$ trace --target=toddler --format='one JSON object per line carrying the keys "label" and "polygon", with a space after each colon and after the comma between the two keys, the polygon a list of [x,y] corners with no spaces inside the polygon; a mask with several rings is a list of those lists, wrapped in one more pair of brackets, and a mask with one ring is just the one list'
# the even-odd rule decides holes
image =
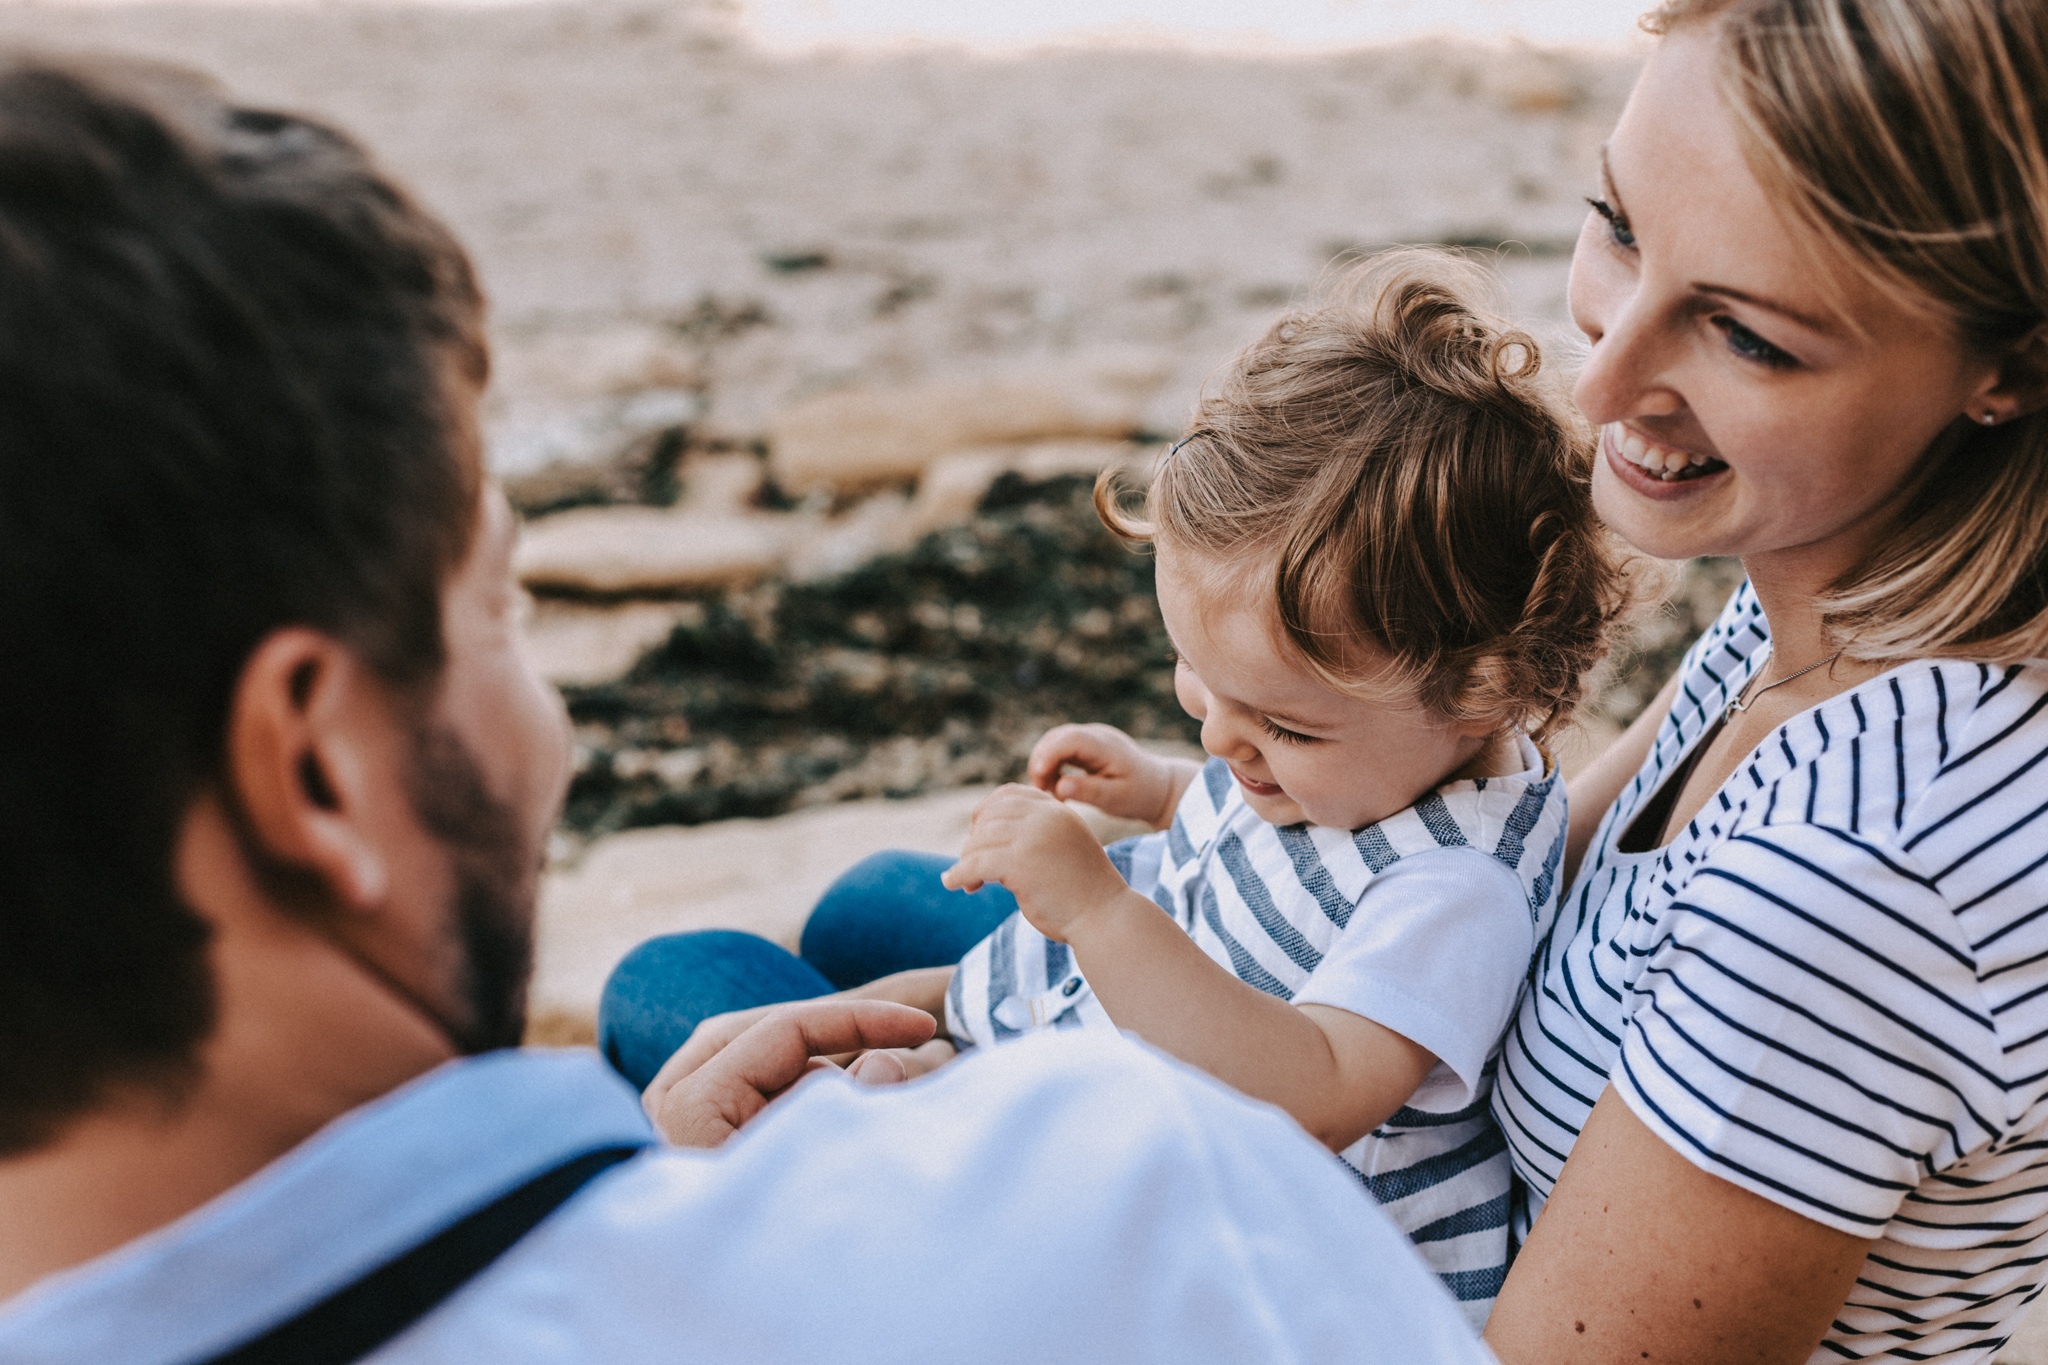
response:
{"label": "toddler", "polygon": [[[1206,765],[1154,756],[1109,726],[1060,726],[1035,747],[1026,785],[1001,788],[977,811],[965,851],[943,882],[963,891],[1000,882],[1019,909],[961,960],[946,993],[945,1026],[956,1047],[987,1045],[1039,1028],[1120,1027],[1290,1114],[1350,1164],[1480,1324],[1506,1273],[1509,1161],[1487,1105],[1495,1054],[1555,905],[1566,823],[1564,786],[1539,742],[1567,718],[1623,599],[1620,576],[1587,500],[1588,441],[1563,399],[1537,378],[1537,347],[1475,306],[1466,270],[1437,258],[1407,253],[1363,271],[1336,302],[1288,317],[1242,356],[1156,473],[1143,522],[1121,511],[1106,480],[1096,502],[1111,529],[1155,548],[1159,606],[1178,653],[1177,695],[1201,726]],[[1159,831],[1102,849],[1062,799],[1078,799]]]}
{"label": "toddler", "polygon": [[[767,1003],[841,990],[917,1005],[940,1017],[951,1040],[856,1060],[855,1074],[915,1075],[953,1053],[1046,1028],[1120,1027],[1290,1114],[1347,1161],[1480,1324],[1506,1274],[1509,1162],[1487,1104],[1496,1051],[1555,905],[1566,821],[1564,787],[1540,743],[1567,718],[1628,594],[1587,496],[1592,442],[1563,396],[1540,376],[1536,344],[1476,304],[1486,277],[1448,256],[1406,251],[1362,267],[1328,303],[1287,316],[1238,358],[1155,473],[1142,520],[1119,506],[1111,479],[1097,484],[1097,509],[1113,531],[1154,547],[1160,610],[1176,647],[1179,700],[1201,723],[1206,765],[1155,756],[1107,725],[1062,725],[1035,746],[1025,785],[1002,787],[980,807],[959,861],[881,854],[844,876],[806,925],[802,957],[750,936],[714,931],[651,940],[616,969],[599,1016],[605,1055],[653,1096],[746,1027]],[[1148,823],[1158,832],[1101,848],[1067,799]]]}

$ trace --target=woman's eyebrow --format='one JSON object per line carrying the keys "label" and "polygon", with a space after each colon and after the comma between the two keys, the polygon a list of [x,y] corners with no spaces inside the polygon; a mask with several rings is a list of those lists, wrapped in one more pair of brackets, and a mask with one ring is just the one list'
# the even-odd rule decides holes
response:
{"label": "woman's eyebrow", "polygon": [[1730,286],[1695,281],[1691,287],[1697,293],[1734,300],[1783,317],[1808,330],[1824,336],[1834,336],[1840,333],[1840,327],[1821,318],[1767,298]]}
{"label": "woman's eyebrow", "polygon": [[[1839,336],[1842,330],[1839,326],[1819,316],[1736,287],[1707,282],[1693,281],[1690,287],[1695,293],[1737,301],[1779,315],[1808,330],[1824,336]],[[1625,223],[1629,218],[1613,179],[1607,146],[1603,143],[1599,156],[1599,169],[1602,193],[1608,204]]]}

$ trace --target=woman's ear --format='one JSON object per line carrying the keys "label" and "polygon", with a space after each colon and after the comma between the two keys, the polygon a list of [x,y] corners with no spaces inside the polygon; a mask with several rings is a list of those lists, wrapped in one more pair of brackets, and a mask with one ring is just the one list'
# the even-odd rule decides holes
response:
{"label": "woman's ear", "polygon": [[2048,322],[2034,328],[2002,352],[1995,369],[1973,397],[1964,415],[1973,421],[1985,425],[1996,425],[2048,408]]}
{"label": "woman's ear", "polygon": [[403,738],[388,691],[348,648],[324,633],[293,626],[266,637],[248,657],[233,694],[226,737],[226,773],[234,806],[263,859],[308,877],[339,910],[360,912],[381,906],[391,889],[392,859],[378,813],[404,807]]}

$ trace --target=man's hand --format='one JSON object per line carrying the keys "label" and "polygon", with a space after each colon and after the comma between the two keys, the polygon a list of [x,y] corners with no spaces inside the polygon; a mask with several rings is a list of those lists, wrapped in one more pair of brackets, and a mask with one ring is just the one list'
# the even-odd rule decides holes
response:
{"label": "man's hand", "polygon": [[[664,1137],[680,1146],[716,1147],[812,1071],[833,1067],[826,1057],[863,1049],[915,1048],[931,1039],[937,1026],[931,1015],[909,1006],[882,1001],[831,998],[770,1007],[756,1022],[720,1047],[708,1049],[701,1064],[685,1069],[678,1065],[690,1049],[686,1043],[643,1094],[643,1103]],[[875,1080],[902,1079],[898,1076],[876,1076]]]}
{"label": "man's hand", "polygon": [[1033,787],[1060,799],[1083,801],[1117,818],[1141,821],[1156,830],[1169,825],[1180,797],[1196,769],[1195,765],[1148,754],[1123,732],[1105,724],[1067,724],[1047,732],[1034,747],[1028,761],[1026,778]]}
{"label": "man's hand", "polygon": [[681,1079],[695,1072],[728,1045],[782,1005],[778,1003],[710,1016],[700,1021],[682,1047],[670,1056],[643,1091],[642,1107],[651,1119],[657,1118],[662,1097]]}
{"label": "man's hand", "polygon": [[974,891],[989,882],[1002,884],[1016,896],[1025,919],[1049,938],[1066,942],[1085,921],[1113,915],[1124,899],[1134,896],[1079,816],[1042,791],[1013,783],[999,788],[976,809],[962,857],[941,876],[948,889]]}

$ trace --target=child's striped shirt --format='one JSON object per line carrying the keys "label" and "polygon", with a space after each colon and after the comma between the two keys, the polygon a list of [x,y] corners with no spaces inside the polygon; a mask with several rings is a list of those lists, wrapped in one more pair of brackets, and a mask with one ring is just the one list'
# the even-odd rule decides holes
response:
{"label": "child's striped shirt", "polygon": [[[1506,1275],[1509,1165],[1502,1137],[1487,1111],[1494,1059],[1538,943],[1553,918],[1566,823],[1563,782],[1531,741],[1521,739],[1522,773],[1451,782],[1394,816],[1356,831],[1304,825],[1273,827],[1251,811],[1225,763],[1213,759],[1189,787],[1168,830],[1114,844],[1107,850],[1118,871],[1241,980],[1285,1000],[1336,1006],[1380,1023],[1434,1053],[1439,1063],[1393,1118],[1341,1154],[1480,1324]],[[1114,1027],[1063,943],[1052,942],[1015,914],[962,960],[947,998],[948,1029],[961,1047],[994,1043],[1040,1028]]]}

